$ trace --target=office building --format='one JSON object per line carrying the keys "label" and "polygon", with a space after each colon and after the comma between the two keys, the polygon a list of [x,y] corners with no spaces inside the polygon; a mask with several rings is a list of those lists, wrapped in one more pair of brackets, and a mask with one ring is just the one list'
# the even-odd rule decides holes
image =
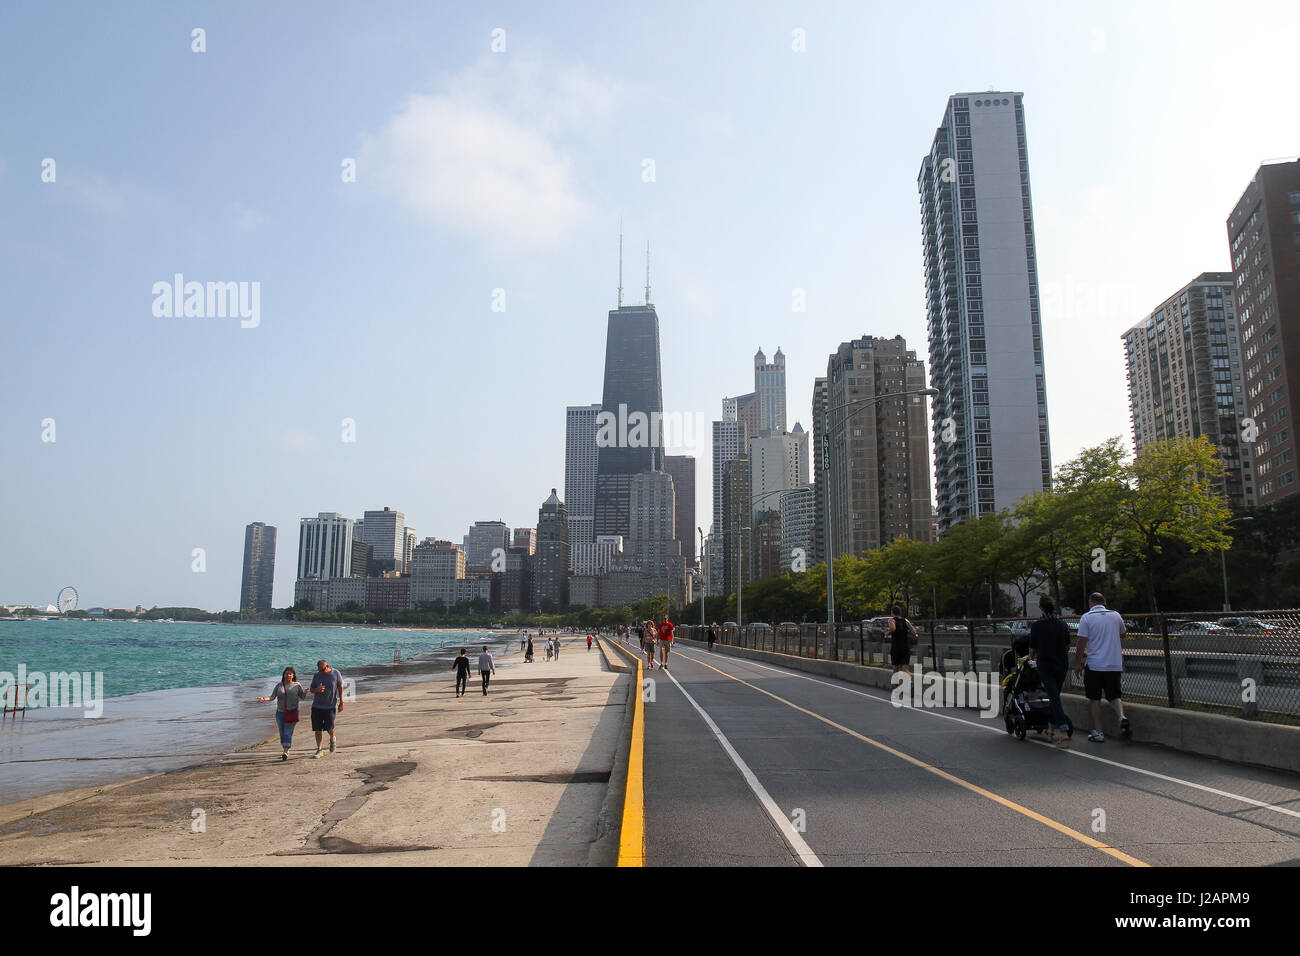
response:
{"label": "office building", "polygon": [[300,532],[297,580],[321,580],[351,576],[353,522],[340,514],[322,512],[315,518],[300,518]]}
{"label": "office building", "polygon": [[448,608],[457,602],[457,582],[466,578],[466,557],[462,547],[449,541],[429,537],[413,548],[410,575],[410,597],[412,605],[418,609],[423,602],[440,602]]}
{"label": "office building", "polygon": [[687,455],[666,455],[664,470],[672,477],[675,497],[674,503],[676,538],[681,543],[681,552],[689,567],[695,564],[697,526],[696,521],[696,459]]}
{"label": "office building", "polygon": [[783,432],[787,429],[785,357],[779,346],[771,364],[767,363],[763,352],[760,348],[754,357],[754,385],[758,403],[758,431],[767,430]]}
{"label": "office building", "polygon": [[734,593],[741,582],[748,583],[751,577],[748,550],[750,542],[750,471],[748,458],[743,455],[725,464],[723,476],[722,539],[723,549],[723,589],[721,593],[727,594]]}
{"label": "office building", "polygon": [[818,376],[814,382],[812,405],[813,439],[810,453],[812,458],[814,503],[812,538],[809,557],[809,566],[825,560],[827,548],[825,513],[826,481],[826,458],[829,452],[828,426],[829,408],[827,378]]}
{"label": "office building", "polygon": [[531,555],[535,553],[536,549],[536,544],[537,532],[535,528],[515,528],[513,531],[513,537],[512,546],[516,548],[521,548]]}
{"label": "office building", "polygon": [[1205,435],[1217,446],[1225,466],[1224,495],[1235,510],[1252,505],[1255,497],[1250,444],[1241,440],[1243,420],[1246,416],[1246,398],[1231,273],[1203,273],[1175,293],[1123,335],[1126,361],[1134,448],[1139,455],[1152,442]]}
{"label": "office building", "polygon": [[272,604],[277,529],[262,522],[254,522],[246,526],[240,606],[241,611],[249,610],[269,614]]}
{"label": "office building", "polygon": [[550,608],[561,610],[568,607],[569,545],[566,507],[554,489],[539,510],[536,552],[532,557],[533,580],[532,606],[544,610]]}
{"label": "office building", "polygon": [[779,494],[777,504],[780,515],[780,551],[779,568],[781,572],[803,571],[812,566],[815,491],[812,485],[804,484]]}
{"label": "office building", "polygon": [[1250,444],[1255,476],[1255,498],[1259,505],[1269,505],[1297,492],[1296,428],[1300,407],[1300,160],[1261,165],[1226,222],[1231,256],[1237,321],[1240,331],[1246,403],[1243,437]]}
{"label": "office building", "polygon": [[501,520],[493,521],[477,521],[470,528],[464,540],[467,568],[490,570],[494,554],[499,550],[503,551],[511,546],[511,528]]}
{"label": "office building", "polygon": [[404,562],[406,543],[404,515],[387,507],[380,510],[368,510],[364,514],[360,535],[364,541],[372,546],[372,567],[368,570],[372,576],[391,571],[401,572],[405,569]]}
{"label": "office building", "polygon": [[[1050,488],[1051,464],[1035,244],[1022,94],[1013,92],[960,93],[950,97],[943,119],[918,173],[932,384],[939,391],[932,408],[938,522],[942,531],[967,518],[1013,507],[1022,497]],[[852,545],[836,542],[840,551]]]}

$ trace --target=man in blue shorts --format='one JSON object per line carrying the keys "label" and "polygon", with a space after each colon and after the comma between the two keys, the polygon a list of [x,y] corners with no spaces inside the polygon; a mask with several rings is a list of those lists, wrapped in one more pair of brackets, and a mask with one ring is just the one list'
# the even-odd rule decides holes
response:
{"label": "man in blue shorts", "polygon": [[341,712],[343,705],[342,695],[343,687],[343,679],[341,673],[331,668],[325,660],[319,660],[318,671],[313,677],[308,689],[313,696],[311,711],[312,728],[315,733],[317,748],[315,758],[323,757],[322,736],[324,732],[329,731],[329,752],[334,752],[336,748],[335,727],[336,711]]}
{"label": "man in blue shorts", "polygon": [[1089,701],[1094,728],[1088,735],[1088,741],[1099,743],[1105,740],[1101,727],[1100,701],[1103,691],[1119,717],[1121,734],[1126,739],[1132,737],[1129,719],[1125,716],[1121,696],[1121,679],[1123,668],[1121,639],[1126,632],[1125,622],[1119,613],[1106,608],[1102,594],[1094,592],[1089,597],[1090,608],[1080,619],[1074,672],[1076,677],[1083,676],[1085,695]]}

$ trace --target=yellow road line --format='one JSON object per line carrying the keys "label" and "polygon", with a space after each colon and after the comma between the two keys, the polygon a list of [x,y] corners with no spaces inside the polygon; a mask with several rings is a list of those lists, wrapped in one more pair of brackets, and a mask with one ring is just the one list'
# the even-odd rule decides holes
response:
{"label": "yellow road line", "polygon": [[642,687],[642,665],[640,657],[622,646],[616,638],[607,638],[611,644],[636,661],[636,679],[634,689],[634,710],[624,803],[620,834],[620,844],[617,867],[643,867],[645,862],[644,765],[644,713]]}
{"label": "yellow road line", "polygon": [[860,740],[970,791],[1032,819],[1080,842],[1135,867],[1148,867],[1146,863],[1023,806],[877,741],[733,675],[720,670],[702,661],[684,654],[678,655],[729,678]]}

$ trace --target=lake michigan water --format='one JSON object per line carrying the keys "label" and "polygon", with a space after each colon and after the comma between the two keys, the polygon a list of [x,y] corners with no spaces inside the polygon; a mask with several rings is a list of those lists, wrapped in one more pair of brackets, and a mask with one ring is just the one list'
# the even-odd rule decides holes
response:
{"label": "lake michigan water", "polygon": [[[357,695],[432,675],[451,681],[450,662],[462,646],[474,650],[486,642],[497,657],[518,649],[515,632],[275,625],[221,625],[158,622],[50,620],[0,622],[0,671],[15,679],[23,665],[30,685],[35,674],[81,673],[103,678],[102,716],[94,717],[83,707],[31,707],[23,714],[6,714],[0,724],[0,805],[71,788],[95,786],[205,762],[275,735],[274,706],[253,699],[270,693],[285,666],[293,666],[304,684],[323,658],[355,684]],[[306,714],[295,739],[295,750],[312,749]],[[340,722],[340,743],[345,743],[345,722]],[[12,705],[15,691],[9,688],[6,699]]]}

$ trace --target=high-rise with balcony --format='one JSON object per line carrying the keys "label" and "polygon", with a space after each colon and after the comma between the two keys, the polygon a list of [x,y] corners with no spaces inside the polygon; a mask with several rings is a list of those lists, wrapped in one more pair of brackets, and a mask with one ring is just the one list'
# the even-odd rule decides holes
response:
{"label": "high-rise with balcony", "polygon": [[932,408],[938,526],[942,532],[961,520],[1014,506],[1022,498],[1050,487],[1051,463],[1034,232],[1022,94],[1013,92],[953,94],[918,175],[932,385],[939,391]]}
{"label": "high-rise with balcony", "polygon": [[268,613],[271,609],[277,529],[262,522],[253,522],[246,527],[240,609]]}
{"label": "high-rise with balcony", "polygon": [[932,518],[925,400],[920,394],[897,395],[926,388],[924,366],[900,335],[890,339],[867,336],[843,344],[828,359],[826,427],[829,437],[829,469],[824,471],[827,493],[826,519],[830,522],[832,555],[863,555],[901,537],[924,542],[932,541]]}
{"label": "high-rise with balcony", "polygon": [[1233,509],[1247,507],[1254,503],[1255,492],[1250,443],[1241,440],[1246,408],[1239,331],[1237,325],[1231,273],[1203,273],[1175,293],[1123,335],[1127,369],[1134,448],[1139,455],[1152,442],[1205,435],[1217,446],[1225,468],[1223,493]]}
{"label": "high-rise with balcony", "polygon": [[1261,165],[1227,220],[1238,326],[1240,330],[1247,414],[1243,423],[1243,441],[1252,442],[1257,504],[1269,505],[1299,490],[1296,431],[1300,409],[1300,160]]}

